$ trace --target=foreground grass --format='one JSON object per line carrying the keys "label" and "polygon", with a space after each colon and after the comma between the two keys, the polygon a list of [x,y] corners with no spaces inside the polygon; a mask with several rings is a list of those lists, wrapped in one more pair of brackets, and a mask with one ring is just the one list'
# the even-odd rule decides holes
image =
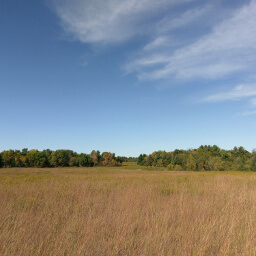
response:
{"label": "foreground grass", "polygon": [[0,169],[0,255],[141,255],[256,255],[256,177],[255,173],[223,172],[200,173],[180,172],[166,172],[146,171],[137,165],[117,168],[95,168],[19,169]]}

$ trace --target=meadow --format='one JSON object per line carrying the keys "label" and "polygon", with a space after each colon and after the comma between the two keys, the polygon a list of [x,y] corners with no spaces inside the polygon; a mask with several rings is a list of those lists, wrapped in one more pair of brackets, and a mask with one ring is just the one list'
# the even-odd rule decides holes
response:
{"label": "meadow", "polygon": [[256,255],[256,174],[252,172],[173,172],[162,170],[156,170],[134,165],[120,167],[34,168],[0,168],[0,255],[24,255],[29,256],[48,255],[156,255]]}

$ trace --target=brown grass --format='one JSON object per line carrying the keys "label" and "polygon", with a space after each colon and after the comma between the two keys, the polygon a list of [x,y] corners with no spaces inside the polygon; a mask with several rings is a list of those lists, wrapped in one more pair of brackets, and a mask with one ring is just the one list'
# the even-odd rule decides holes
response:
{"label": "brown grass", "polygon": [[168,255],[256,255],[256,174],[234,172],[230,173],[218,172],[205,173],[144,171],[141,167],[133,166],[128,166],[117,168],[70,168],[48,169],[0,169],[0,255],[34,255]]}

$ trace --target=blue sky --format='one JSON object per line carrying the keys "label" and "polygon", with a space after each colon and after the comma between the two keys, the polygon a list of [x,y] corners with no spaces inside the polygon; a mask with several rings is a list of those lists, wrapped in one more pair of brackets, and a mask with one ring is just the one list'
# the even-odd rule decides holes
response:
{"label": "blue sky", "polygon": [[0,150],[29,148],[44,149],[71,149],[75,151],[89,153],[94,149],[114,152],[119,155],[136,156],[141,153],[150,153],[156,150],[167,150],[195,148],[203,144],[216,144],[222,148],[230,149],[236,146],[244,146],[248,151],[256,147],[256,1],[226,0],[207,1],[199,0],[99,0],[95,1],[85,0],[41,0],[37,1],[3,0],[0,9],[0,106],[1,110],[0,135]]}

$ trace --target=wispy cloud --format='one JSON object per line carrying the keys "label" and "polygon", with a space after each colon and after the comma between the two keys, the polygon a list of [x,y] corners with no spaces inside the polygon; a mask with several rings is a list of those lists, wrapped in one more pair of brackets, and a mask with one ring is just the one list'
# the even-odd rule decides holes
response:
{"label": "wispy cloud", "polygon": [[192,23],[200,19],[209,13],[212,8],[212,6],[208,4],[209,5],[204,5],[199,7],[193,8],[189,10],[182,13],[176,17],[172,18],[168,17],[164,17],[163,19],[159,21],[157,25],[159,34],[160,33],[164,33],[172,31],[171,30],[180,28],[185,26],[192,22]]}
{"label": "wispy cloud", "polygon": [[253,98],[251,101],[252,106],[255,107],[256,107],[256,98]]}
{"label": "wispy cloud", "polygon": [[244,116],[256,115],[256,110],[252,111],[242,112],[241,115]]}
{"label": "wispy cloud", "polygon": [[122,43],[139,35],[144,37],[145,45],[140,48],[136,48],[125,65],[125,72],[136,74],[140,80],[158,80],[163,79],[185,81],[190,81],[194,79],[203,79],[212,80],[227,77],[233,74],[245,74],[249,76],[255,72],[254,68],[256,64],[256,0],[245,0],[244,5],[225,4],[225,12],[221,12],[224,4],[219,1],[205,4],[202,0],[121,0],[99,0],[95,1],[87,0],[54,0],[55,10],[60,19],[64,30],[75,39],[84,43],[105,45]]}
{"label": "wispy cloud", "polygon": [[[181,79],[190,79],[195,78],[214,79],[229,75],[235,72],[254,72],[253,66],[256,62],[256,0],[235,11],[231,18],[229,18],[214,26],[211,32],[200,37],[194,42],[174,50],[170,49],[162,50],[162,48],[157,56],[155,52],[145,54],[140,59],[136,59],[127,64],[128,70],[136,72],[140,78],[153,80],[166,78]],[[153,69],[148,70],[147,60],[158,65]],[[174,27],[183,25],[187,19],[181,19],[180,22],[174,22]],[[205,7],[204,11],[209,10]],[[160,59],[165,61],[159,62]],[[185,13],[185,17],[189,14]]]}
{"label": "wispy cloud", "polygon": [[191,0],[160,0],[156,1],[152,0],[102,0],[93,1],[89,0],[54,0],[54,7],[57,14],[61,20],[63,28],[68,34],[85,43],[100,43],[104,44],[115,43],[127,40],[136,35],[141,34],[149,33],[152,31],[149,25],[156,16],[171,6],[177,5],[186,2],[193,1]]}
{"label": "wispy cloud", "polygon": [[216,102],[237,101],[241,101],[243,100],[247,102],[247,111],[245,111],[238,113],[239,115],[246,116],[255,115],[256,113],[256,97],[255,99],[256,93],[256,86],[254,85],[244,85],[242,84],[228,91],[218,93],[210,95],[199,101],[204,102],[212,102],[212,103]]}
{"label": "wispy cloud", "polygon": [[[224,92],[219,93],[210,95],[204,98],[202,101],[209,102],[215,102],[235,100],[239,100],[249,98],[255,97],[256,95],[256,86],[252,85],[242,85],[244,84],[237,86],[231,90]],[[251,100],[252,105],[256,107],[256,99],[254,98]]]}
{"label": "wispy cloud", "polygon": [[161,36],[157,37],[151,42],[147,44],[144,48],[144,50],[150,50],[159,49],[159,47],[162,47],[169,46],[170,40],[168,37],[164,36]]}

